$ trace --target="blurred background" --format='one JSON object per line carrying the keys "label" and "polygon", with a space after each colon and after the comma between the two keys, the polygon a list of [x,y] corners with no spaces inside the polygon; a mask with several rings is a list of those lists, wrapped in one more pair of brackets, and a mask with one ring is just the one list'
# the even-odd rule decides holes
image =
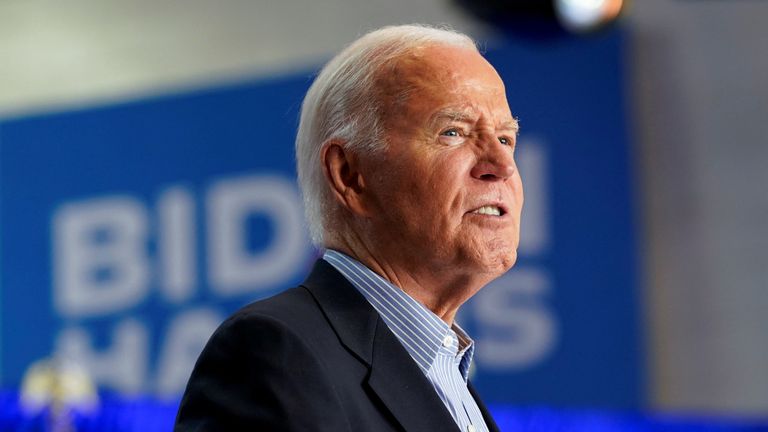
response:
{"label": "blurred background", "polygon": [[181,392],[199,351],[217,324],[238,307],[301,282],[317,253],[309,244],[294,178],[293,141],[301,100],[315,73],[333,54],[365,32],[385,25],[415,22],[450,26],[474,37],[506,83],[510,106],[522,123],[518,160],[527,193],[519,264],[466,305],[458,318],[479,344],[472,378],[494,408],[503,430],[764,430],[768,413],[768,211],[768,31],[768,3],[757,0],[531,1],[469,0],[191,1],[133,2],[0,0],[0,430],[169,430]]}

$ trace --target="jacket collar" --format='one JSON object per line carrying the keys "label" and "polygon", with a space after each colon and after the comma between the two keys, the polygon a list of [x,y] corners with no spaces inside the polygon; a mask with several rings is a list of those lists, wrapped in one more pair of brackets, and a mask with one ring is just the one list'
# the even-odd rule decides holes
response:
{"label": "jacket collar", "polygon": [[406,431],[438,430],[443,431],[459,430],[456,423],[421,370],[369,303],[346,279],[324,260],[318,260],[303,285],[315,298],[343,345],[371,369],[367,383]]}
{"label": "jacket collar", "polygon": [[474,349],[473,340],[456,324],[450,326],[423,305],[396,286],[373,271],[357,260],[341,252],[327,249],[322,258],[329,263],[338,271],[363,295],[385,323],[426,375],[433,365],[446,337],[457,336],[460,342],[456,354],[461,356],[459,370],[466,381]]}
{"label": "jacket collar", "polygon": [[468,382],[468,389],[470,393],[476,402],[479,408],[489,430],[489,432],[500,432],[500,430],[487,407],[479,396],[471,382]]}

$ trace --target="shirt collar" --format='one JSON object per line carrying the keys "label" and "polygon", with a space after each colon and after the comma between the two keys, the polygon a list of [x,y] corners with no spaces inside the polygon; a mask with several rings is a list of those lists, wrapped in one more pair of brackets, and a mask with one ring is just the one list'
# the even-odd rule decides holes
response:
{"label": "shirt collar", "polygon": [[444,347],[443,342],[451,337],[453,353],[462,357],[458,368],[466,381],[474,350],[474,342],[455,322],[452,328],[431,311],[401,289],[379,275],[360,262],[340,252],[328,249],[322,257],[341,273],[367,300],[371,304],[426,375],[429,371],[439,350]]}

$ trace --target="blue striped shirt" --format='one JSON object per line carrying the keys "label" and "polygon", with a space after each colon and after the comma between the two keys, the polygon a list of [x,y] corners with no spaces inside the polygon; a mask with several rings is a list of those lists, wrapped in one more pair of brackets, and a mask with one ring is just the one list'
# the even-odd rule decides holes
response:
{"label": "blue striped shirt", "polygon": [[456,324],[451,327],[423,305],[400,289],[355,259],[334,250],[327,250],[323,257],[354,285],[374,308],[424,373],[462,431],[471,432],[487,432],[488,428],[476,403],[467,387],[468,370],[473,356],[474,344],[467,334]]}

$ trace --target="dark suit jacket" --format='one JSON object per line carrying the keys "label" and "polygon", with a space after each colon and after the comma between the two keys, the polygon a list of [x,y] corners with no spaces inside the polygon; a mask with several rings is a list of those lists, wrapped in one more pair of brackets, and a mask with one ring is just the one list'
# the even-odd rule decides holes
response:
{"label": "dark suit jacket", "polygon": [[[174,431],[403,431],[458,431],[458,427],[424,374],[372,307],[356,289],[327,262],[319,259],[305,283],[271,298],[248,305],[224,322],[211,338],[197,362],[182,400]],[[491,431],[499,429],[470,385],[470,390],[475,398]]]}

